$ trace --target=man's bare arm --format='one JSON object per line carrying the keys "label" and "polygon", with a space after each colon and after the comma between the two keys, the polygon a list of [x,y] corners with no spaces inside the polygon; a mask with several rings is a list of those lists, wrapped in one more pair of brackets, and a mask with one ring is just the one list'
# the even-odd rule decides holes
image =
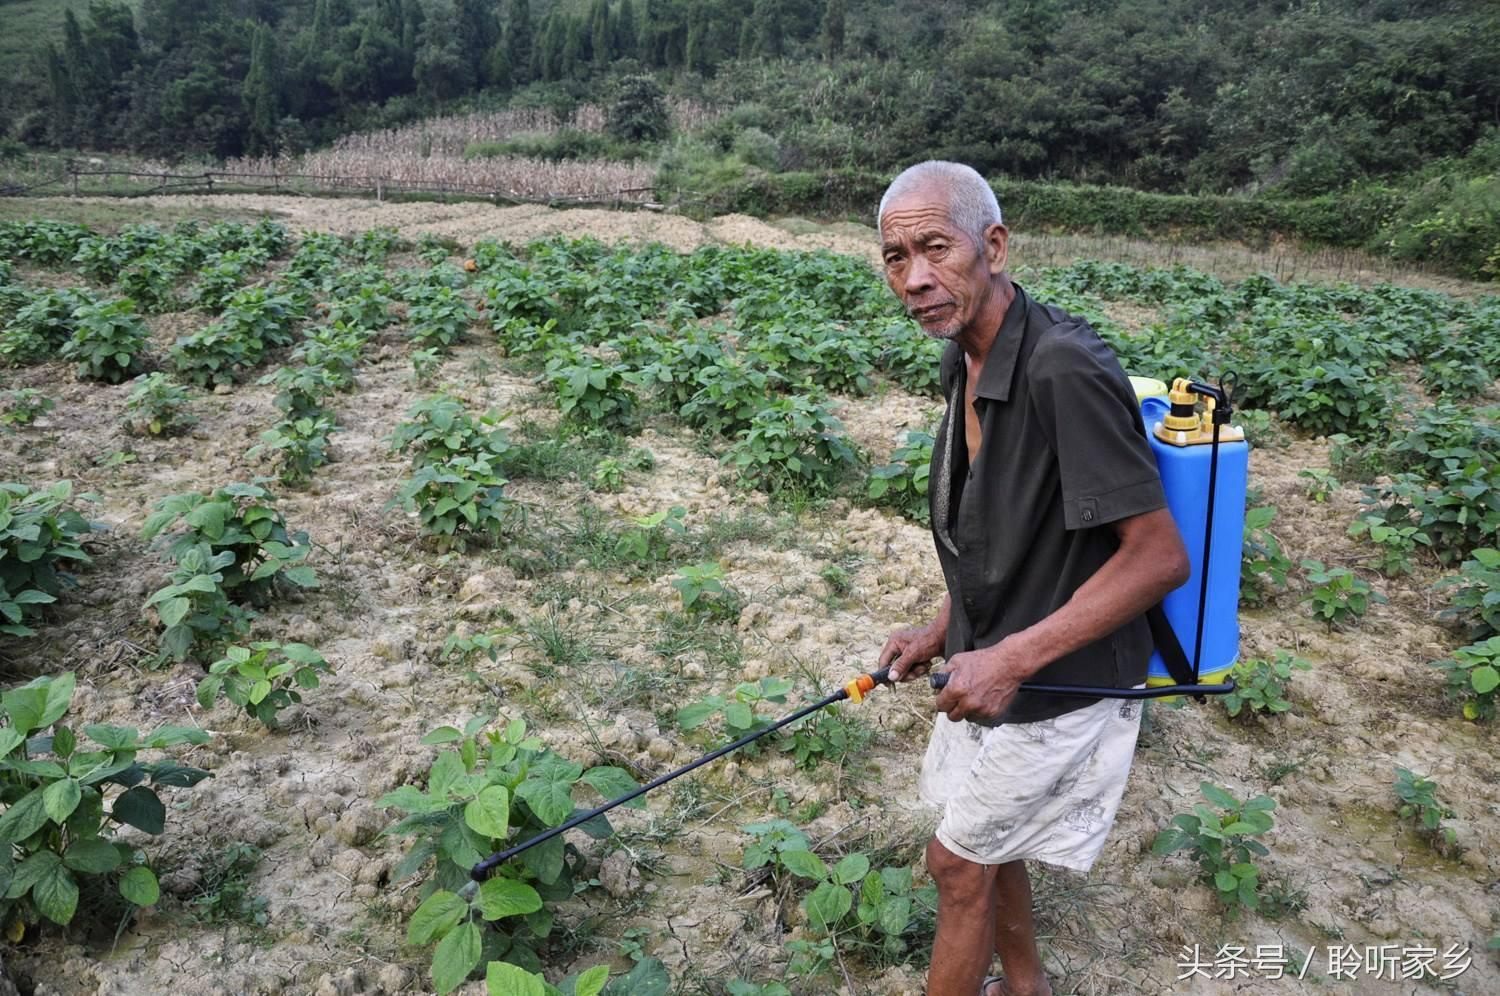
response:
{"label": "man's bare arm", "polygon": [[1060,608],[1032,626],[1010,636],[990,648],[953,656],[948,665],[952,676],[937,701],[937,708],[956,720],[967,718],[995,718],[1005,710],[1021,682],[1052,662],[1107,636],[1152,606],[1187,580],[1191,569],[1187,553],[1168,510],[1162,509],[1120,520],[1112,525],[1121,543],[1118,549]]}

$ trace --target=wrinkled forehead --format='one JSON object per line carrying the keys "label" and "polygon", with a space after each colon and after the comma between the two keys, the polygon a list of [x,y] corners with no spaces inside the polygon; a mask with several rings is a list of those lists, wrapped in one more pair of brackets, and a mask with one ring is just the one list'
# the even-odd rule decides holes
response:
{"label": "wrinkled forehead", "polygon": [[924,185],[894,198],[888,203],[880,221],[882,243],[893,243],[931,234],[959,235],[952,218],[951,200],[946,191],[934,185]]}

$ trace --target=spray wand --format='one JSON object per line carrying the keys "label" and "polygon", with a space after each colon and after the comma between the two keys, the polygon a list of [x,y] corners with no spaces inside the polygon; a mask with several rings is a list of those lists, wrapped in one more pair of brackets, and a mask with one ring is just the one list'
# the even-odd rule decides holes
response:
{"label": "spray wand", "polygon": [[885,668],[853,679],[837,691],[805,707],[761,730],[752,733],[661,776],[638,788],[591,810],[578,814],[564,823],[485,859],[472,868],[471,877],[475,883],[483,882],[504,862],[529,849],[583,824],[623,804],[631,801],[675,779],[828,706],[846,699],[856,704],[862,702],[866,694],[879,685],[889,684],[889,669]]}

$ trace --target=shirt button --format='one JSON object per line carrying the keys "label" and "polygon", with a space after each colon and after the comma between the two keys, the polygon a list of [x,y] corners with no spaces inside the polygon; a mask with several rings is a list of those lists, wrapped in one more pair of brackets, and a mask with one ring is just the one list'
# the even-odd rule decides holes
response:
{"label": "shirt button", "polygon": [[1083,521],[1092,521],[1094,517],[1094,514],[1092,510],[1085,510],[1082,514]]}

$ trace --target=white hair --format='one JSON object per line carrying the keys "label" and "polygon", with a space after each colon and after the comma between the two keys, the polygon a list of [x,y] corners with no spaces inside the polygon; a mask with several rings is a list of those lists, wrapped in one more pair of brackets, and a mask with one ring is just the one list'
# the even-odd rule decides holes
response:
{"label": "white hair", "polygon": [[918,189],[935,188],[947,194],[949,201],[949,218],[955,226],[974,240],[976,245],[983,245],[985,232],[991,225],[1003,223],[1002,213],[994,191],[977,171],[961,163],[929,159],[909,167],[894,179],[883,194],[877,213],[877,229],[882,223],[888,204]]}

